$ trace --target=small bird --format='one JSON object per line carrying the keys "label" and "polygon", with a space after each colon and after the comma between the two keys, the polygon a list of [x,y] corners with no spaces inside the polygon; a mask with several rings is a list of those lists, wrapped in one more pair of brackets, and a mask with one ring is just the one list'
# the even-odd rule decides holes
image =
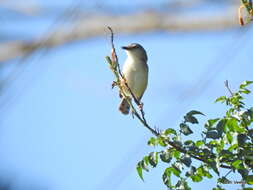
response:
{"label": "small bird", "polygon": [[[139,101],[140,101],[147,87],[148,81],[148,67],[147,62],[148,58],[145,50],[140,44],[136,43],[132,43],[131,45],[121,47],[126,51],[127,55],[127,58],[123,66],[123,70],[122,71],[124,78],[125,78],[128,85],[132,92]],[[124,97],[123,98],[119,106],[119,111],[126,115],[129,114],[130,106],[127,101]],[[124,92],[131,101],[131,95],[126,89],[123,84],[123,89],[125,88]]]}

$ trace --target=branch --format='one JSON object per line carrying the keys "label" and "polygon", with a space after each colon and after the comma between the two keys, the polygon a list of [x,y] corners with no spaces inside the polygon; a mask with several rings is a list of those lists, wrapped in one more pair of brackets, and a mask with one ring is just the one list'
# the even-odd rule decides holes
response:
{"label": "branch", "polygon": [[104,35],[105,31],[105,23],[113,28],[119,33],[125,33],[129,34],[136,33],[142,33],[156,30],[163,31],[187,31],[210,30],[221,30],[229,28],[234,28],[238,26],[235,20],[236,14],[231,7],[231,11],[227,11],[224,13],[214,16],[199,17],[199,14],[191,16],[180,15],[180,13],[163,13],[155,11],[145,11],[126,15],[116,16],[109,14],[105,14],[89,15],[88,17],[82,18],[71,25],[67,27],[59,27],[55,32],[50,31],[39,38],[31,39],[28,41],[13,41],[0,44],[0,62],[7,61],[31,53],[40,48],[52,48],[73,42],[80,40],[89,39],[95,37]]}
{"label": "branch", "polygon": [[[147,123],[145,118],[143,109],[140,109],[141,114],[137,111],[132,103],[132,101],[127,98],[122,86],[122,81],[124,81],[124,85],[126,86],[128,91],[131,95],[133,99],[134,99],[137,106],[141,104],[139,101],[132,92],[123,76],[121,71],[120,68],[117,55],[115,49],[113,40],[114,36],[113,29],[110,27],[107,28],[110,30],[111,36],[111,41],[110,39],[112,49],[111,58],[107,56],[106,59],[109,64],[110,68],[115,76],[116,80],[117,81],[113,84],[118,87],[120,92],[122,95],[128,102],[133,112],[133,113],[143,125],[146,128],[154,135],[157,137],[161,136],[160,135],[159,131],[154,129]],[[178,151],[185,154],[188,154],[193,158],[197,160],[201,161],[205,163],[209,163],[209,161],[204,158],[194,155],[188,152],[188,151],[177,145],[172,141],[168,140],[167,139],[164,143],[167,145],[169,145],[174,148]],[[231,167],[226,165],[220,165],[220,167],[228,169],[231,169]]]}
{"label": "branch", "polygon": [[224,83],[225,85],[225,86],[229,92],[232,97],[233,95],[233,93],[229,86],[228,81],[227,79]]}

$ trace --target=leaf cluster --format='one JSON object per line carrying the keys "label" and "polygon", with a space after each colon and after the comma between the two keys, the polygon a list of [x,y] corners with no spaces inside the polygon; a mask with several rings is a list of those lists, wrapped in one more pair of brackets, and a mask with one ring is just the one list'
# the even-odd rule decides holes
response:
{"label": "leaf cluster", "polygon": [[[198,115],[205,116],[199,111],[194,110],[189,112],[183,117],[183,121],[179,125],[178,130],[169,128],[161,132],[158,136],[149,138],[148,146],[159,147],[160,151],[150,153],[137,163],[137,172],[143,181],[143,170],[148,172],[152,168],[156,167],[160,161],[167,164],[162,176],[163,183],[170,189],[191,189],[188,184],[189,180],[193,182],[199,182],[206,178],[208,179],[213,177],[212,174],[218,175],[217,185],[214,189],[222,189],[221,184],[229,183],[232,179],[227,178],[229,173],[239,173],[246,184],[253,184],[253,128],[252,124],[253,120],[253,108],[247,108],[244,102],[244,95],[250,93],[250,90],[247,88],[253,81],[245,81],[240,86],[237,92],[231,94],[231,96],[222,96],[217,98],[215,102],[221,102],[227,106],[227,110],[222,117],[208,119],[202,126],[201,139],[190,138],[196,129],[200,132],[200,124],[197,117]],[[221,169],[228,170],[228,174],[221,177]],[[173,183],[174,178],[178,180]]]}

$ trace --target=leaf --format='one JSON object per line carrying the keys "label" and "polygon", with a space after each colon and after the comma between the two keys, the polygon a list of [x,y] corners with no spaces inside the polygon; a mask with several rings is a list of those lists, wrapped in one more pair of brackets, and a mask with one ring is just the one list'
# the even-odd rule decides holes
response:
{"label": "leaf", "polygon": [[168,145],[164,143],[164,137],[158,136],[157,141],[157,142],[160,146],[165,147]]}
{"label": "leaf", "polygon": [[244,180],[248,175],[249,171],[246,169],[238,169],[238,171],[241,175]]}
{"label": "leaf", "polygon": [[249,94],[251,91],[245,88],[244,89],[240,89],[239,91],[240,93]]}
{"label": "leaf", "polygon": [[177,135],[177,133],[175,129],[169,128],[165,130],[164,133],[166,135],[172,134]]}
{"label": "leaf", "polygon": [[216,129],[218,133],[219,137],[221,137],[223,133],[226,122],[226,121],[227,120],[223,119],[221,120],[220,120],[216,126]]}
{"label": "leaf", "polygon": [[218,133],[219,132],[213,131],[207,131],[206,134],[206,138],[219,139],[220,137]]}
{"label": "leaf", "polygon": [[180,177],[180,173],[181,173],[180,169],[174,164],[173,163],[172,167],[169,168],[174,175],[178,177]]}
{"label": "leaf", "polygon": [[194,124],[198,124],[198,121],[195,116],[194,118],[194,115],[204,115],[204,114],[198,111],[194,110],[193,110],[189,112],[184,116],[185,122],[184,120],[185,124],[187,122]]}
{"label": "leaf", "polygon": [[172,188],[171,181],[171,170],[170,172],[169,168],[166,168],[164,172],[162,177],[163,181],[163,182],[168,188]]}
{"label": "leaf", "polygon": [[241,160],[234,160],[236,161],[232,162],[232,166],[237,169],[240,169],[241,168],[240,165],[242,162]]}
{"label": "leaf", "polygon": [[191,116],[195,115],[201,115],[205,116],[202,112],[194,110],[191,111],[186,114]]}
{"label": "leaf", "polygon": [[199,147],[203,145],[205,143],[201,140],[199,140],[194,144],[198,147]]}
{"label": "leaf", "polygon": [[233,136],[229,133],[226,133],[226,137],[229,143],[230,144],[231,144],[233,140]]}
{"label": "leaf", "polygon": [[157,146],[158,142],[157,144],[157,139],[153,137],[151,137],[148,142],[148,145],[151,146]]}
{"label": "leaf", "polygon": [[144,181],[142,170],[141,163],[139,162],[136,167],[137,172],[140,178]]}
{"label": "leaf", "polygon": [[173,157],[177,159],[179,159],[180,155],[180,152],[176,150],[175,149],[172,153]]}
{"label": "leaf", "polygon": [[192,134],[193,132],[187,124],[183,123],[181,123],[180,126],[180,132],[187,136],[188,135]]}
{"label": "leaf", "polygon": [[215,173],[219,175],[219,172],[217,167],[217,163],[214,161],[212,162],[210,162],[209,166],[212,168]]}
{"label": "leaf", "polygon": [[234,144],[227,149],[231,152],[236,149],[238,148],[238,144]]}
{"label": "leaf", "polygon": [[213,125],[219,120],[221,119],[217,118],[215,119],[209,119],[205,124],[205,128],[209,129],[212,128]]}
{"label": "leaf", "polygon": [[182,190],[191,190],[191,188],[189,187],[187,182],[186,179],[182,179],[181,177],[180,181],[179,179],[176,185],[177,188],[175,189]]}
{"label": "leaf", "polygon": [[217,102],[221,102],[222,103],[226,101],[227,99],[227,97],[226,96],[222,96],[218,98],[215,100],[215,104]]}
{"label": "leaf", "polygon": [[199,175],[195,175],[191,176],[192,181],[194,182],[198,182],[202,181],[203,177]]}
{"label": "leaf", "polygon": [[237,136],[238,144],[238,145],[242,147],[244,144],[245,146],[245,143],[248,138],[245,134],[240,134]]}
{"label": "leaf", "polygon": [[172,159],[171,153],[166,151],[162,151],[161,155],[160,153],[160,158],[163,162],[170,163],[170,162]]}
{"label": "leaf", "polygon": [[223,177],[218,179],[218,182],[224,184],[231,184],[231,181],[227,179],[227,178],[223,176]]}
{"label": "leaf", "polygon": [[192,163],[191,158],[187,156],[183,156],[180,160],[182,163],[188,167],[190,167],[191,163]]}
{"label": "leaf", "polygon": [[246,183],[252,185],[253,185],[253,175],[248,175],[246,178]]}
{"label": "leaf", "polygon": [[243,89],[249,85],[253,83],[253,81],[244,81],[240,86],[240,87],[238,88]]}
{"label": "leaf", "polygon": [[197,118],[191,115],[186,115],[185,117],[184,115],[185,122],[188,122],[194,124],[198,124],[198,122]]}
{"label": "leaf", "polygon": [[156,167],[158,163],[158,153],[156,152],[151,152],[148,157],[150,165],[153,167]]}
{"label": "leaf", "polygon": [[194,145],[194,142],[192,140],[188,140],[184,142],[184,145]]}
{"label": "leaf", "polygon": [[148,167],[149,161],[148,156],[145,156],[141,162],[140,162],[142,169],[143,169],[148,172],[149,171]]}

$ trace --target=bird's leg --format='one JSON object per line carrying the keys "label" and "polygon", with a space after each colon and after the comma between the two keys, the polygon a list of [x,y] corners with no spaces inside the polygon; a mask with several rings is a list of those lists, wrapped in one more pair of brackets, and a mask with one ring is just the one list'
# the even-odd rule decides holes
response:
{"label": "bird's leg", "polygon": [[113,81],[111,87],[112,85],[112,89],[116,86],[118,85],[116,81]]}
{"label": "bird's leg", "polygon": [[138,106],[138,107],[140,111],[143,110],[143,105],[144,105],[141,101]]}

